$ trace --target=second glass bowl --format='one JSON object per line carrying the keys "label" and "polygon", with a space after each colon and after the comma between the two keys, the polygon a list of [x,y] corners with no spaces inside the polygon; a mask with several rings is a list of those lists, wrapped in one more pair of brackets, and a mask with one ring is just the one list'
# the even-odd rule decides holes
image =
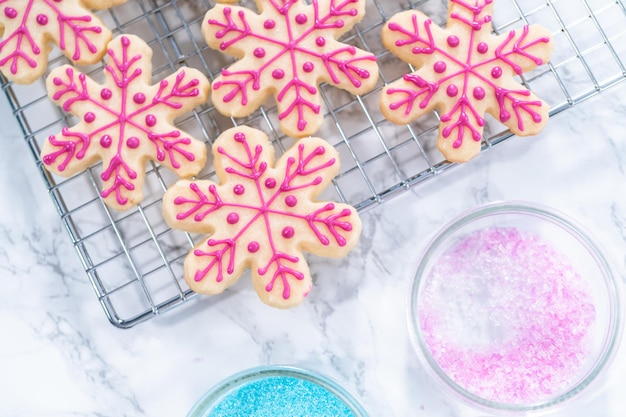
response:
{"label": "second glass bowl", "polygon": [[525,203],[492,203],[474,210],[452,222],[437,235],[427,248],[419,265],[410,297],[409,312],[410,330],[419,355],[428,371],[447,392],[473,408],[497,414],[526,414],[548,410],[564,404],[584,390],[606,370],[619,342],[622,317],[619,282],[601,251],[588,234],[566,217],[552,210]]}
{"label": "second glass bowl", "polygon": [[240,417],[244,416],[257,417],[367,417],[366,413],[359,403],[343,388],[328,378],[308,370],[287,366],[264,366],[243,371],[228,378],[207,392],[194,406],[186,417]]}

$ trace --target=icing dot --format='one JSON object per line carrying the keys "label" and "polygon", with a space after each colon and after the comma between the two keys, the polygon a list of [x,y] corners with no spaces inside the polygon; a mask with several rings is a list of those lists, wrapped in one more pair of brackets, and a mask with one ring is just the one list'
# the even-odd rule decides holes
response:
{"label": "icing dot", "polygon": [[140,144],[140,142],[139,138],[135,137],[129,137],[126,143],[129,148],[134,149],[138,148]]}
{"label": "icing dot", "polygon": [[477,47],[477,51],[482,54],[486,53],[488,50],[489,49],[487,44],[484,42],[480,42]]}
{"label": "icing dot", "polygon": [[233,212],[227,215],[227,222],[232,225],[236,224],[239,220],[239,216],[237,213]]}
{"label": "icing dot", "polygon": [[39,14],[38,16],[37,14],[36,20],[39,25],[43,26],[47,25],[48,21],[48,17],[44,14]]}
{"label": "icing dot", "polygon": [[453,35],[451,35],[447,38],[447,42],[450,47],[457,47],[460,43],[460,41],[458,37]]}
{"label": "icing dot", "polygon": [[253,241],[248,244],[247,248],[250,253],[256,253],[260,248],[260,246],[258,242]]}
{"label": "icing dot", "polygon": [[503,72],[502,68],[498,66],[496,66],[492,69],[491,73],[492,77],[497,79],[501,77]]}
{"label": "icing dot", "polygon": [[141,93],[136,93],[133,98],[134,102],[138,104],[142,104],[146,101],[146,97],[145,94]]}
{"label": "icing dot", "polygon": [[157,121],[157,117],[151,114],[148,114],[145,119],[146,123],[146,124],[148,127],[152,127],[156,125]]}
{"label": "icing dot", "polygon": [[245,141],[246,137],[244,133],[238,132],[239,133],[235,133],[234,137],[235,141],[240,142],[241,142]]}
{"label": "icing dot", "polygon": [[434,71],[438,73],[444,73],[447,67],[446,63],[443,61],[439,61],[434,64]]}
{"label": "icing dot", "polygon": [[326,42],[325,38],[320,36],[316,38],[316,45],[321,47],[325,45],[326,43]]}
{"label": "icing dot", "polygon": [[109,100],[112,96],[112,92],[110,89],[106,88],[102,89],[100,94],[102,99],[107,100]]}
{"label": "icing dot", "polygon": [[271,19],[269,19],[264,22],[264,28],[267,29],[273,29],[276,25],[275,21]]}
{"label": "icing dot", "polygon": [[112,138],[108,135],[103,135],[100,139],[100,145],[104,148],[109,148],[112,144]]}
{"label": "icing dot", "polygon": [[84,121],[88,123],[91,123],[95,121],[96,117],[96,115],[92,112],[87,112],[84,116]]}
{"label": "icing dot", "polygon": [[448,96],[451,97],[455,97],[458,93],[458,88],[456,85],[452,84],[448,86],[446,91]]}
{"label": "icing dot", "polygon": [[281,69],[277,69],[272,72],[272,77],[278,80],[283,78],[285,74],[283,70]]}
{"label": "icing dot", "polygon": [[477,100],[481,100],[484,99],[486,94],[484,89],[481,87],[475,87],[473,91],[473,95]]}
{"label": "icing dot", "polygon": [[5,16],[11,19],[14,19],[18,14],[16,10],[14,8],[10,7],[6,7],[4,10]]}
{"label": "icing dot", "polygon": [[237,195],[243,195],[245,192],[245,187],[241,184],[237,184],[233,189],[234,194]]}
{"label": "icing dot", "polygon": [[259,47],[254,50],[254,56],[258,58],[262,58],[266,55],[266,51],[263,48]]}
{"label": "icing dot", "polygon": [[273,178],[267,178],[265,182],[265,186],[269,189],[273,189],[277,184],[276,180]]}
{"label": "icing dot", "polygon": [[295,231],[293,227],[289,226],[286,226],[282,231],[282,236],[287,239],[289,239],[293,237],[295,235]]}
{"label": "icing dot", "polygon": [[289,207],[295,207],[297,204],[297,199],[295,196],[291,195],[290,195],[285,198],[285,204]]}
{"label": "icing dot", "polygon": [[307,22],[308,18],[305,14],[298,14],[297,16],[296,14],[295,21],[299,24],[304,24]]}
{"label": "icing dot", "polygon": [[308,73],[313,71],[315,66],[314,65],[312,62],[305,62],[303,65],[303,70]]}

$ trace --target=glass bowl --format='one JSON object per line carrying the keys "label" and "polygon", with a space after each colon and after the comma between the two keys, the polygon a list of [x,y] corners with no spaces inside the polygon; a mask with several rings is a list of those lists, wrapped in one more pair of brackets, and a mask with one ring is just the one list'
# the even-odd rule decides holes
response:
{"label": "glass bowl", "polygon": [[335,382],[323,376],[307,370],[288,366],[264,366],[247,370],[229,377],[212,388],[194,405],[186,417],[237,417],[241,416],[260,417],[299,417],[303,416],[316,417],[367,417],[366,413],[359,403],[344,389]]}
{"label": "glass bowl", "polygon": [[427,247],[419,264],[410,296],[408,312],[411,337],[419,356],[428,372],[448,394],[474,409],[499,415],[536,414],[562,406],[585,390],[605,372],[617,348],[622,320],[620,283],[599,247],[590,236],[572,221],[554,210],[523,202],[500,202],[482,206],[456,219],[440,231]]}

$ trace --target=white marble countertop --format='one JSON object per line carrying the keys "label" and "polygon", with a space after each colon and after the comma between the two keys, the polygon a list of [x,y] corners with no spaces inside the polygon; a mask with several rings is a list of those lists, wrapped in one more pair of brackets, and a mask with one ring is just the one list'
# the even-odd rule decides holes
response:
{"label": "white marble countertop", "polygon": [[[373,417],[451,416],[459,415],[427,379],[410,344],[405,317],[407,295],[422,247],[442,225],[464,210],[495,200],[525,200],[545,204],[568,214],[594,233],[622,278],[626,273],[626,104],[626,82],[553,118],[544,132],[534,138],[514,138],[466,164],[362,214],[364,229],[360,244],[345,260],[310,259],[316,289],[301,307],[287,311],[274,310],[257,301],[251,285],[243,284],[218,300],[193,299],[192,304],[126,330],[117,329],[108,322],[85,275],[14,120],[10,117],[6,98],[0,98],[0,114],[5,114],[1,128],[0,224],[0,325],[3,335],[0,345],[0,416],[15,417],[121,416],[183,417],[198,398],[215,383],[240,370],[264,364],[290,364],[315,370],[338,381],[358,397]],[[626,409],[626,356],[622,347],[609,379],[596,396],[589,393],[554,415],[573,417],[623,417]]]}

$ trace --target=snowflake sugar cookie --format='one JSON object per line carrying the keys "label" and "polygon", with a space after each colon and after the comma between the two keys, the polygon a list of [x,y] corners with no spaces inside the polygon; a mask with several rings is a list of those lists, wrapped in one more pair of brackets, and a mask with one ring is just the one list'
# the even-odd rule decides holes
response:
{"label": "snowflake sugar cookie", "polygon": [[143,199],[142,188],[147,160],[153,160],[171,169],[180,177],[189,177],[195,175],[205,166],[207,149],[203,142],[192,138],[172,125],[174,118],[207,101],[210,87],[209,81],[199,71],[189,68],[181,69],[154,86],[150,84],[152,51],[144,41],[134,35],[122,35],[110,42],[105,70],[105,82],[101,85],[67,65],[54,69],[46,80],[49,97],[64,110],[78,117],[81,121],[73,128],[64,128],[60,134],[49,137],[42,148],[42,159],[47,169],[60,175],[70,176],[87,168],[99,160],[103,160],[103,171],[100,176],[103,182],[102,198],[110,206],[121,211],[132,207]]}
{"label": "snowflake sugar cookie", "polygon": [[262,11],[260,15],[242,7],[217,5],[208,12],[202,26],[203,34],[209,46],[241,59],[221,72],[213,84],[212,99],[216,108],[226,116],[242,117],[248,115],[258,108],[272,93],[277,103],[281,130],[291,137],[304,137],[312,134],[318,130],[323,120],[318,83],[326,82],[355,94],[364,94],[374,87],[378,78],[378,69],[375,56],[356,47],[339,42],[337,38],[351,29],[365,14],[365,0],[317,0],[308,5],[301,0],[257,0],[258,9]]}
{"label": "snowflake sugar cookie", "polygon": [[197,233],[209,233],[210,237],[195,247],[186,258],[184,267],[186,280],[193,291],[206,294],[218,294],[234,283],[247,267],[251,269],[254,286],[260,298],[267,304],[283,309],[299,304],[311,289],[311,277],[303,251],[326,257],[342,257],[357,244],[360,235],[361,224],[356,210],[348,205],[314,200],[340,170],[338,156],[334,148],[319,138],[301,139],[274,164],[274,151],[265,133],[246,127],[237,127],[224,132],[212,146],[219,185],[209,180],[199,181],[181,180],[167,191],[163,199],[164,217],[171,227]]}
{"label": "snowflake sugar cookie", "polygon": [[446,29],[440,28],[419,11],[408,11],[397,14],[383,28],[383,41],[388,50],[419,69],[384,88],[380,102],[381,111],[392,122],[400,124],[407,123],[436,108],[440,113],[441,121],[437,146],[449,161],[458,162],[467,161],[480,152],[482,134],[485,123],[484,115],[489,112],[518,135],[530,135],[538,133],[548,121],[548,105],[516,81],[515,77],[547,62],[551,54],[553,44],[547,31],[538,25],[526,26],[499,36],[492,35],[491,17],[494,0],[449,0],[448,21]]}
{"label": "snowflake sugar cookie", "polygon": [[106,46],[111,39],[111,32],[98,17],[87,9],[105,9],[124,2],[125,0],[0,0],[0,32],[2,36],[0,43],[0,69],[8,79],[20,84],[30,84],[43,75],[47,65],[48,56],[53,44],[57,45],[69,59],[78,64],[88,64],[97,62],[105,54]]}

